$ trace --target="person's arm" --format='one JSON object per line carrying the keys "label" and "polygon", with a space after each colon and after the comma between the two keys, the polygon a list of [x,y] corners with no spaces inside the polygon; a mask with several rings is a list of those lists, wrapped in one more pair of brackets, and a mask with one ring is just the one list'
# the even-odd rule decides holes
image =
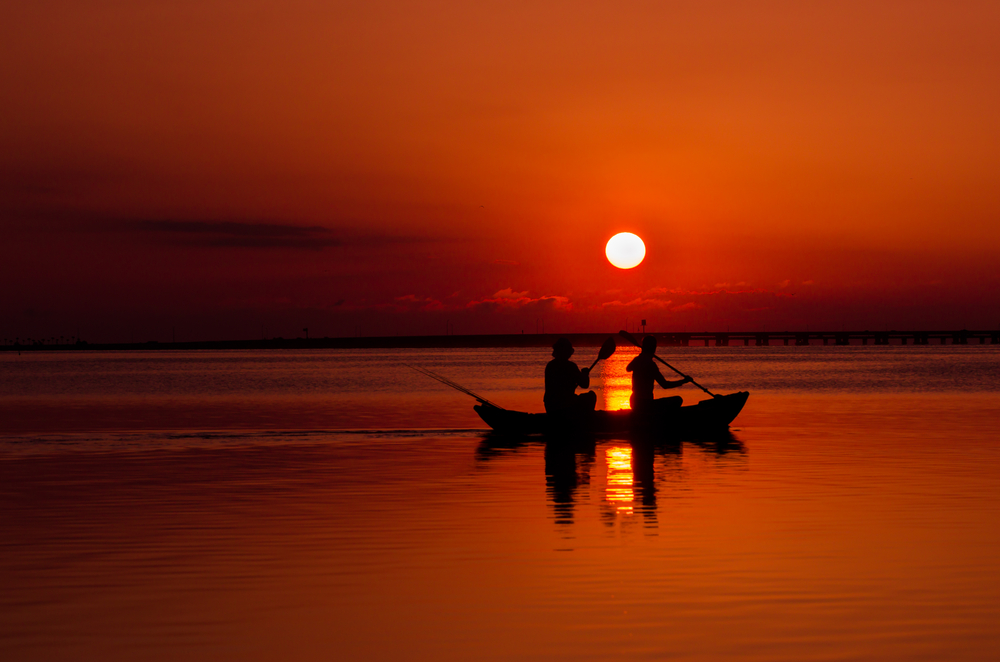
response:
{"label": "person's arm", "polygon": [[588,367],[578,371],[577,384],[582,388],[589,388],[590,381],[589,376],[590,370]]}
{"label": "person's arm", "polygon": [[656,364],[650,363],[653,370],[653,375],[654,379],[662,388],[667,389],[675,387],[671,382],[668,382],[664,377]]}
{"label": "person's arm", "polygon": [[663,376],[658,367],[654,365],[654,371],[655,369],[654,377],[657,383],[659,383],[662,388],[667,389],[677,388],[691,381],[691,377],[686,377],[680,380],[672,381],[667,381]]}
{"label": "person's arm", "polygon": [[627,364],[626,369],[627,372],[632,372],[634,368],[634,365],[636,361],[636,358],[632,358],[634,359]]}

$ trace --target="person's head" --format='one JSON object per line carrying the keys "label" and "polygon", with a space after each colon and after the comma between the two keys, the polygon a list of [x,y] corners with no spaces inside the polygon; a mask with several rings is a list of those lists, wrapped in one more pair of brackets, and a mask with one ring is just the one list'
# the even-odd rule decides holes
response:
{"label": "person's head", "polygon": [[657,341],[655,336],[650,335],[643,338],[642,345],[642,353],[647,354],[655,354],[657,346]]}
{"label": "person's head", "polygon": [[574,349],[569,339],[562,337],[557,340],[553,345],[552,356],[558,359],[568,359],[574,353]]}

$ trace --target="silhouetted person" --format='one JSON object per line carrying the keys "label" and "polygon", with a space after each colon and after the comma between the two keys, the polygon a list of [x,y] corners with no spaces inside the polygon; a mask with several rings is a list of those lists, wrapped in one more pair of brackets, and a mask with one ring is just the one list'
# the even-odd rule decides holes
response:
{"label": "silhouetted person", "polygon": [[589,388],[589,368],[580,369],[575,363],[569,360],[574,352],[571,342],[566,338],[560,338],[554,343],[552,353],[554,358],[545,366],[545,392],[543,400],[546,412],[556,414],[568,414],[588,412],[595,410],[597,397],[593,390],[579,395],[575,393],[576,387]]}
{"label": "silhouetted person", "polygon": [[654,400],[654,382],[659,384],[663,389],[669,389],[681,386],[691,381],[690,377],[675,381],[666,381],[653,359],[657,345],[655,336],[646,336],[642,342],[641,353],[637,356],[627,365],[626,370],[632,373],[632,393],[630,397],[631,408],[635,411],[647,411],[653,408],[665,408],[681,406],[682,400],[681,396],[673,396]]}
{"label": "silhouetted person", "polygon": [[546,443],[544,455],[547,492],[553,508],[555,521],[559,524],[573,524],[575,492],[579,482],[575,452],[573,447],[559,441]]}
{"label": "silhouetted person", "polygon": [[631,466],[633,477],[633,483],[634,495],[641,504],[639,511],[642,513],[648,525],[656,525],[656,509],[657,505],[656,496],[657,491],[654,466],[655,456],[655,445],[647,439],[639,438],[632,440]]}

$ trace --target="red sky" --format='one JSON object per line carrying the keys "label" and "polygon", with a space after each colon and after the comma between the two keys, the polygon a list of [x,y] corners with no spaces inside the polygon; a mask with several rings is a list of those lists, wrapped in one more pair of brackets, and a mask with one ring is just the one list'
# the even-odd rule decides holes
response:
{"label": "red sky", "polygon": [[[171,2],[92,0],[86,3],[37,1],[7,7],[0,29],[0,279],[0,337],[81,335],[91,340],[179,340],[296,335],[394,334],[533,331],[542,319],[548,331],[610,331],[643,316],[654,330],[779,329],[997,328],[1000,319],[1000,5],[993,2],[561,2]],[[647,261],[632,271],[617,271],[604,259],[604,242],[623,229],[640,234],[647,244]]]}

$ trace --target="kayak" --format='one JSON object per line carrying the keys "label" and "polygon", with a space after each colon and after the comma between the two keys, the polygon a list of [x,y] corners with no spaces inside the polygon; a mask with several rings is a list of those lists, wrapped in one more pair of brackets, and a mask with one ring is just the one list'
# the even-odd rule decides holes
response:
{"label": "kayak", "polygon": [[501,433],[519,435],[574,433],[587,433],[597,435],[627,434],[637,432],[667,436],[679,434],[699,434],[726,430],[741,411],[749,396],[749,392],[738,392],[700,401],[694,405],[657,408],[657,410],[640,414],[628,409],[613,411],[600,410],[569,417],[543,413],[528,413],[505,409],[486,403],[475,405],[473,410],[494,430]]}

